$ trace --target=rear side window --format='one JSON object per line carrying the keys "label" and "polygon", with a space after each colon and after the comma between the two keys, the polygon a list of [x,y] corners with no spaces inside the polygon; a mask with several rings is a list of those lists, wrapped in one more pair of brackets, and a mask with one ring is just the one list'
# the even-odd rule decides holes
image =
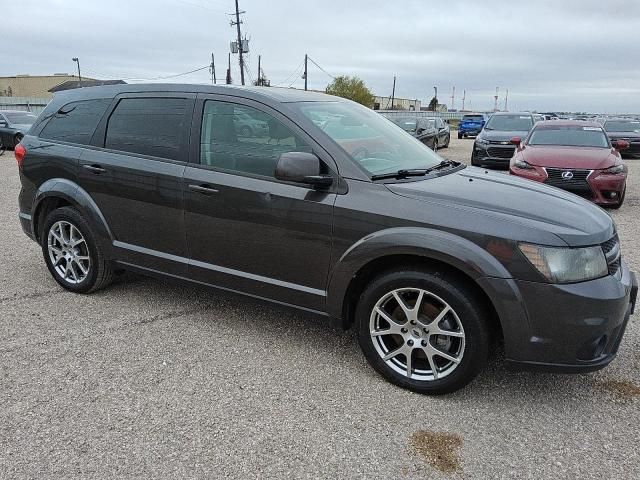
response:
{"label": "rear side window", "polygon": [[111,115],[108,122],[105,140],[105,148],[127,152],[153,156],[173,160],[179,160],[183,131],[188,100],[177,98],[127,98],[120,101]]}
{"label": "rear side window", "polygon": [[41,138],[61,141],[85,145],[88,145],[98,124],[109,106],[111,99],[96,99],[69,103],[62,107],[58,111],[48,122],[40,134]]}

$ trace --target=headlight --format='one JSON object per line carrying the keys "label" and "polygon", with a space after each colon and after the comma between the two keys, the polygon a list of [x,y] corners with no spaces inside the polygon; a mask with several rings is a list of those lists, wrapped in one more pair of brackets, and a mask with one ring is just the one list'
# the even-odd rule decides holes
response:
{"label": "headlight", "polygon": [[608,274],[608,267],[604,253],[600,246],[578,248],[546,247],[529,244],[520,244],[519,247],[522,252],[535,268],[549,281],[555,283],[568,283],[584,281],[599,278]]}
{"label": "headlight", "polygon": [[624,167],[621,163],[620,165],[616,165],[612,167],[602,170],[602,172],[600,173],[607,174],[619,174],[624,172]]}
{"label": "headlight", "polygon": [[482,146],[486,146],[489,145],[489,141],[482,138],[477,138],[476,141],[477,144]]}
{"label": "headlight", "polygon": [[531,170],[535,168],[525,161],[519,158],[517,158],[514,162],[514,166],[521,169],[524,169]]}

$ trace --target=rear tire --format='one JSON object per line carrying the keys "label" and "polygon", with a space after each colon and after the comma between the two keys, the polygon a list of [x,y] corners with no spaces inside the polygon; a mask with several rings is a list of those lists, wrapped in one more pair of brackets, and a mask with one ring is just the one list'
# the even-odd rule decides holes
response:
{"label": "rear tire", "polygon": [[45,262],[52,276],[64,288],[75,293],[89,293],[105,287],[112,281],[113,271],[93,233],[92,228],[77,209],[70,207],[63,207],[54,210],[48,214],[43,225],[40,241]]}
{"label": "rear tire", "polygon": [[474,293],[464,284],[437,271],[425,270],[398,269],[379,275],[366,288],[360,297],[356,311],[359,343],[366,358],[372,367],[391,383],[418,393],[435,395],[449,393],[464,387],[480,373],[486,364],[489,340],[485,309]]}

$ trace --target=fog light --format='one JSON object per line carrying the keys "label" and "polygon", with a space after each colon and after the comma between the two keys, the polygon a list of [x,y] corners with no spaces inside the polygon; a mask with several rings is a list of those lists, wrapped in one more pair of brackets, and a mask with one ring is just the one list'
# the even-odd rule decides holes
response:
{"label": "fog light", "polygon": [[610,192],[610,198],[612,198],[612,199],[617,197],[617,192]]}

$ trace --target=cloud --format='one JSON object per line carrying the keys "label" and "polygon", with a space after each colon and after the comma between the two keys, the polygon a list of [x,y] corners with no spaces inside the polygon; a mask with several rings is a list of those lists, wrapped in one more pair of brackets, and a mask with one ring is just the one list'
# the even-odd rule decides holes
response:
{"label": "cloud", "polygon": [[[248,60],[252,79],[257,75],[257,56],[261,53],[264,71],[274,84],[302,86],[300,64],[306,52],[331,75],[358,75],[379,95],[390,95],[393,76],[397,76],[396,96],[429,100],[434,85],[439,87],[440,100],[448,102],[454,84],[459,98],[464,89],[474,109],[491,109],[496,85],[500,87],[502,104],[504,92],[508,89],[510,107],[524,109],[589,111],[600,112],[640,112],[640,52],[635,47],[635,31],[640,20],[640,3],[622,0],[596,1],[459,1],[453,4],[418,1],[325,0],[318,2],[239,0],[244,11],[242,29],[252,39]],[[236,36],[229,23],[234,5],[231,0],[113,0],[109,2],[60,0],[22,0],[21,10],[28,13],[19,21],[6,22],[3,28],[5,51],[0,67],[0,76],[20,73],[41,74],[74,71],[71,57],[79,56],[85,75],[103,78],[145,79],[185,72],[209,64],[211,52],[215,52],[218,79],[224,78],[230,41]],[[323,89],[331,78],[313,65],[309,67],[309,87]],[[207,70],[171,80],[202,83],[211,81]],[[232,56],[232,76],[238,81],[237,57]]]}

